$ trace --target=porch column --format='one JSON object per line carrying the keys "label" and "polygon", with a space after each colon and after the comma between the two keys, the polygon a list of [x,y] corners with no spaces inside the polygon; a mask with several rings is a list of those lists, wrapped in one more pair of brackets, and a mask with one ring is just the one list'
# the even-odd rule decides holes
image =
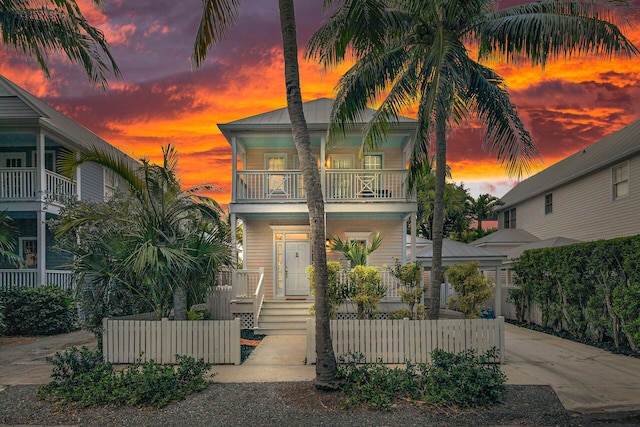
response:
{"label": "porch column", "polygon": [[417,258],[416,250],[417,230],[417,213],[415,212],[411,214],[411,262],[415,262]]}
{"label": "porch column", "polygon": [[[42,203],[46,202],[47,196],[46,176],[45,169],[46,169],[45,162],[45,135],[40,131],[36,148],[36,165],[32,165],[36,168],[36,179],[38,183],[37,188],[39,192],[37,199]],[[44,207],[39,208],[43,209]]]}
{"label": "porch column", "polygon": [[237,174],[237,137],[233,136],[231,139],[232,157],[232,180],[231,199],[231,203],[235,203],[236,201]]}
{"label": "porch column", "polygon": [[47,249],[46,240],[46,213],[41,209],[37,211],[37,282],[39,286],[47,285],[46,280],[46,253]]}
{"label": "porch column", "polygon": [[501,265],[497,265],[496,267],[495,294],[495,301],[494,314],[497,319],[501,314],[502,293],[501,292]]}
{"label": "porch column", "polygon": [[230,216],[231,240],[231,251],[232,261],[237,267],[237,260],[238,262],[237,255],[237,246],[236,233],[235,231],[237,226],[236,221],[236,214],[231,212]]}

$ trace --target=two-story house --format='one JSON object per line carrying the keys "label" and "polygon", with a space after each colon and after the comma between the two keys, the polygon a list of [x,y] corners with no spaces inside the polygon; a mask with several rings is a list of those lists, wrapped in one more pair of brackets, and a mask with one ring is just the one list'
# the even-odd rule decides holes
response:
{"label": "two-story house", "polygon": [[543,240],[561,237],[583,241],[588,241],[640,234],[640,141],[640,119],[624,128],[583,149],[521,182],[500,199],[505,203],[498,208],[500,229],[517,229],[524,230]]}
{"label": "two-story house", "polygon": [[[233,299],[232,310],[242,318],[246,325],[257,327],[263,333],[277,333],[277,329],[300,329],[313,301],[306,269],[313,263],[310,241],[310,229],[302,175],[291,131],[288,109],[284,108],[218,126],[232,148],[232,189],[230,205],[231,224],[243,221],[242,268],[233,273]],[[416,128],[416,121],[402,116],[392,128],[386,140],[379,150],[360,153],[363,126],[374,111],[369,110],[361,123],[355,124],[344,140],[328,144],[326,137],[333,100],[324,98],[304,103],[304,111],[311,138],[312,147],[321,176],[325,205],[327,240],[331,235],[349,241],[370,242],[377,231],[383,235],[382,245],[368,258],[368,264],[374,266],[393,265],[396,259],[403,263],[408,262],[405,236],[408,228],[415,230],[417,205],[414,197],[407,187],[408,165]],[[389,294],[397,293],[397,283],[387,270],[380,269]],[[328,260],[341,260],[341,254],[329,250]]]}
{"label": "two-story house", "polygon": [[84,200],[102,201],[115,191],[118,181],[113,173],[96,164],[88,163],[81,166],[72,180],[59,174],[58,159],[61,153],[74,151],[82,147],[95,147],[105,150],[116,150],[112,146],[88,130],[40,100],[4,77],[0,75],[0,210],[7,212],[16,231],[17,253],[25,262],[22,269],[0,261],[0,286],[16,285],[34,287],[44,285],[70,286],[72,274],[64,269],[69,260],[62,254],[52,250],[55,241],[45,222],[59,213],[65,202],[74,197]]}

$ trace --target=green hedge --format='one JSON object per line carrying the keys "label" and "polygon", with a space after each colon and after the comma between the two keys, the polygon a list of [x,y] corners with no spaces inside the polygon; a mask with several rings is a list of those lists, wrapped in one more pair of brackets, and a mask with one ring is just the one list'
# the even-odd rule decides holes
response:
{"label": "green hedge", "polygon": [[24,336],[51,335],[68,332],[77,328],[77,312],[72,293],[53,286],[44,286],[36,288],[13,287],[0,290],[0,304],[4,306],[4,317],[3,321],[5,325],[4,334],[12,336]]}
{"label": "green hedge", "polygon": [[510,291],[511,300],[516,304],[519,320],[526,321],[526,312],[534,304],[541,308],[542,315],[542,326],[560,331],[564,329],[578,339],[589,339],[595,342],[613,341],[615,347],[627,346],[637,352],[640,346],[640,235],[631,237],[525,251],[514,264],[516,289]]}

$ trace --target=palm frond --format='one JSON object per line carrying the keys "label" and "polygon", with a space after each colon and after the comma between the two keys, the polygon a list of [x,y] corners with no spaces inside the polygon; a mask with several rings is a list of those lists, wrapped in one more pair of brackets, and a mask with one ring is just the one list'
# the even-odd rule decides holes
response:
{"label": "palm frond", "polygon": [[200,68],[204,62],[208,50],[214,45],[221,42],[224,38],[227,30],[234,24],[237,14],[240,0],[203,0],[203,13],[199,25],[195,40],[191,59],[193,68],[196,69]]}

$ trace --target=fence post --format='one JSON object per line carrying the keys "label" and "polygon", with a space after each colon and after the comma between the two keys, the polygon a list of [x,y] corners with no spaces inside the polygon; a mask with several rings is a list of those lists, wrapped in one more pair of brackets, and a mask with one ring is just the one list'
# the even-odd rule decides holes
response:
{"label": "fence post", "polygon": [[316,363],[315,332],[315,318],[306,318],[306,351],[307,357],[306,364],[312,364]]}
{"label": "fence post", "polygon": [[505,320],[504,316],[499,316],[497,320],[499,342],[500,360],[500,364],[504,364],[506,348],[505,347]]}

